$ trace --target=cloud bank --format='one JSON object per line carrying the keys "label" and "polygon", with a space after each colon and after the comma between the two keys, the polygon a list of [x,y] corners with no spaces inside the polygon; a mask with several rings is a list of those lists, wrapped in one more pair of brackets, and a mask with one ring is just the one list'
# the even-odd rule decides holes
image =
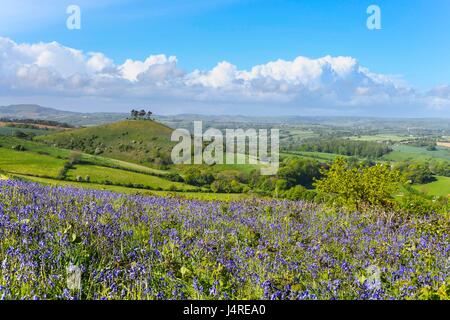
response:
{"label": "cloud bank", "polygon": [[315,113],[321,114],[384,115],[407,116],[450,115],[450,86],[445,85],[422,92],[415,90],[399,77],[376,73],[360,65],[355,58],[327,56],[315,59],[300,56],[291,61],[278,60],[254,66],[248,70],[241,70],[230,62],[222,61],[210,70],[195,70],[188,72],[181,69],[175,56],[151,55],[143,61],[128,59],[120,65],[101,52],[85,52],[53,42],[49,43],[19,44],[10,39],[0,37],[0,94],[18,104],[24,97],[45,97],[51,101],[69,101],[73,107],[97,101],[109,101],[116,107],[128,110],[130,102],[154,104],[166,113],[191,112],[214,112],[214,106],[218,106],[221,113],[246,113],[245,110],[258,110],[267,115]]}

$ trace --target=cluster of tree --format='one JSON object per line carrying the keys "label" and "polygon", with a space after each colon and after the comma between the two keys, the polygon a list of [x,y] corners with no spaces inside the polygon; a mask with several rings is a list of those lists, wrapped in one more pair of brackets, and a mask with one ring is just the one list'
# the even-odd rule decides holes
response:
{"label": "cluster of tree", "polygon": [[30,119],[22,119],[4,118],[0,118],[0,122],[4,122],[13,123],[16,125],[24,124],[35,125],[47,126],[63,128],[73,128],[73,126],[67,123],[50,120]]}
{"label": "cluster of tree", "polygon": [[183,173],[184,182],[188,184],[208,189],[216,193],[240,193],[249,191],[249,187],[246,185],[248,182],[248,175],[238,170],[225,170],[217,172],[212,167],[204,166],[199,167],[188,167]]}
{"label": "cluster of tree", "polygon": [[399,171],[386,164],[377,164],[373,166],[350,166],[348,162],[342,157],[337,157],[328,170],[322,170],[323,178],[317,181],[315,185],[318,192],[324,195],[327,202],[339,208],[344,208],[352,211],[356,210],[359,211],[367,207],[374,208],[393,208],[395,203],[393,196],[399,189],[403,182],[401,174]]}
{"label": "cluster of tree", "polygon": [[58,140],[57,145],[58,147],[67,149],[78,150],[91,154],[95,154],[97,148],[101,145],[97,142],[98,136],[96,135],[89,135],[91,136],[81,137],[71,137],[70,139]]}
{"label": "cluster of tree", "polygon": [[20,145],[13,145],[11,148],[16,151],[26,151],[26,148],[22,145],[18,144]]}
{"label": "cluster of tree", "polygon": [[30,132],[26,132],[19,130],[15,130],[12,132],[12,136],[13,136],[20,139],[31,140],[36,136],[34,133]]}
{"label": "cluster of tree", "polygon": [[436,146],[437,146],[436,142],[436,138],[432,137],[421,137],[423,138],[418,138],[405,142],[405,144],[417,147],[424,147],[428,150],[430,151],[434,151],[437,150]]}
{"label": "cluster of tree", "polygon": [[[64,180],[67,178],[67,174],[70,169],[74,168],[75,165],[81,163],[81,153],[74,151],[72,152],[71,152],[66,162],[65,162],[63,167],[58,174],[58,179],[60,180]],[[80,180],[76,179],[78,180],[76,181],[82,181]]]}
{"label": "cluster of tree", "polygon": [[252,191],[260,194],[274,196],[278,198],[284,198],[292,200],[313,200],[317,193],[312,189],[314,181],[321,177],[321,172],[326,166],[326,165],[314,160],[294,157],[288,157],[281,162],[277,175],[273,176],[261,176],[259,171],[253,171],[250,176],[248,184]]}
{"label": "cluster of tree", "polygon": [[148,111],[148,112],[143,109],[139,111],[140,110],[133,110],[135,109],[131,110],[131,118],[134,119],[151,119],[151,118],[153,114],[151,111]]}
{"label": "cluster of tree", "polygon": [[[448,199],[443,197],[434,197],[419,193],[411,185],[407,184],[403,174],[397,169],[387,164],[378,164],[366,166],[362,165],[355,166],[349,163],[343,158],[337,158],[328,170],[323,170],[323,177],[315,183],[316,189],[318,194],[315,199],[326,203],[339,210],[378,212],[387,212],[394,212],[398,214],[413,215],[425,215],[437,212],[448,214],[450,207],[450,203]],[[395,196],[400,194],[400,198]]]}
{"label": "cluster of tree", "polygon": [[328,139],[312,138],[303,142],[299,149],[301,151],[318,152],[331,153],[350,156],[354,156],[370,158],[378,158],[392,151],[389,145],[370,141],[357,141],[345,139],[334,138]]}
{"label": "cluster of tree", "polygon": [[229,193],[254,192],[263,195],[267,195],[294,200],[307,199],[311,200],[314,197],[315,193],[312,189],[314,181],[321,177],[321,170],[325,165],[313,160],[293,157],[285,159],[281,164],[277,175],[273,176],[265,176],[260,174],[260,170],[254,170],[250,173],[246,173],[238,170],[226,170],[216,171],[214,167],[204,166],[188,167],[184,168],[182,175],[185,183],[203,188],[218,193]]}
{"label": "cluster of tree", "polygon": [[438,161],[404,161],[396,163],[395,166],[406,178],[410,183],[417,184],[422,184],[431,182],[436,180],[434,176],[450,176],[450,163],[446,161]]}
{"label": "cluster of tree", "polygon": [[396,164],[395,166],[404,176],[410,183],[417,184],[422,184],[431,182],[435,180],[433,173],[430,169],[429,164],[424,162],[410,162],[406,161],[402,162]]}
{"label": "cluster of tree", "polygon": [[147,157],[146,161],[159,168],[163,169],[167,169],[172,163],[170,151],[162,148],[157,147],[155,148],[151,148],[146,150],[146,153]]}

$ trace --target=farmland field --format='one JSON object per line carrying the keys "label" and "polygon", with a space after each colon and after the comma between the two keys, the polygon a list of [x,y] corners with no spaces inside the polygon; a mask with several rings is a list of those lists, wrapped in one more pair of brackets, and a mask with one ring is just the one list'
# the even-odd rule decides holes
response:
{"label": "farmland field", "polygon": [[370,141],[390,141],[395,142],[404,141],[410,139],[411,137],[406,135],[402,136],[403,135],[383,134],[376,134],[374,135],[368,135],[354,136],[350,137],[351,140]]}
{"label": "farmland field", "polygon": [[299,151],[290,151],[288,152],[283,152],[279,155],[288,157],[291,156],[295,156],[319,161],[328,162],[334,160],[337,156],[346,157],[341,155],[329,153],[319,152]]}
{"label": "farmland field", "polygon": [[92,182],[100,184],[107,184],[104,182],[109,182],[112,184],[124,185],[129,184],[138,184],[147,187],[166,189],[173,187],[179,190],[183,189],[186,191],[198,189],[183,183],[169,181],[161,178],[149,175],[132,172],[111,168],[109,168],[91,165],[78,165],[73,169],[69,170],[67,177],[71,180],[76,180],[77,176],[83,177],[89,176]]}
{"label": "farmland field", "polygon": [[450,161],[450,150],[443,148],[439,148],[435,151],[429,151],[424,148],[402,145],[395,145],[393,148],[394,151],[382,157],[384,158],[382,159],[394,161],[411,160],[421,160],[442,159]]}

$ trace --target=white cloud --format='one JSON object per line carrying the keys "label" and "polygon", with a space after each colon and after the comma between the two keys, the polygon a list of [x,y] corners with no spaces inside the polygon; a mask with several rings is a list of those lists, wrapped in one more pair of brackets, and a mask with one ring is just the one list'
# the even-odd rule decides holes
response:
{"label": "white cloud", "polygon": [[[168,73],[176,69],[177,59],[175,56],[166,57],[165,55],[161,54],[159,55],[152,55],[148,57],[145,61],[141,61],[128,59],[119,68],[121,74],[123,78],[134,82],[137,81],[139,76],[146,73],[152,73],[157,70],[155,75],[165,79],[167,70]],[[165,65],[169,68],[164,68]],[[160,67],[163,66],[163,68]],[[157,80],[157,78],[154,79]]]}
{"label": "white cloud", "polygon": [[230,62],[222,61],[210,70],[195,70],[187,73],[181,69],[175,56],[151,55],[143,61],[128,59],[123,64],[117,64],[103,53],[97,52],[87,52],[67,47],[56,42],[29,44],[19,44],[9,39],[0,37],[0,91],[4,96],[17,97],[31,96],[82,97],[115,100],[117,105],[128,106],[128,102],[137,99],[158,101],[165,105],[184,103],[192,106],[210,104],[277,106],[278,109],[300,110],[304,108],[322,110],[331,109],[344,112],[351,110],[368,110],[376,108],[392,111],[396,108],[402,112],[412,107],[424,110],[437,110],[450,112],[450,86],[439,87],[422,94],[410,87],[400,77],[375,73],[360,65],[354,57],[337,57],[327,56],[315,59],[300,56],[291,61],[278,60],[254,66],[248,70],[241,70]]}

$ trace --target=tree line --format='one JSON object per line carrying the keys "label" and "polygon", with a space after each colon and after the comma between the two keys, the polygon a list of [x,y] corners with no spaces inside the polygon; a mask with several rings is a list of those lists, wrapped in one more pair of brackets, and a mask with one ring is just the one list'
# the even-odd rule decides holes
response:
{"label": "tree line", "polygon": [[392,151],[389,145],[370,141],[358,141],[336,138],[325,139],[315,138],[306,140],[299,148],[299,151],[317,152],[330,153],[349,156],[355,156],[369,158],[378,158]]}
{"label": "tree line", "polygon": [[144,119],[151,120],[151,118],[153,114],[153,112],[144,110],[145,109],[137,110],[134,109],[130,112],[132,120],[133,119]]}

